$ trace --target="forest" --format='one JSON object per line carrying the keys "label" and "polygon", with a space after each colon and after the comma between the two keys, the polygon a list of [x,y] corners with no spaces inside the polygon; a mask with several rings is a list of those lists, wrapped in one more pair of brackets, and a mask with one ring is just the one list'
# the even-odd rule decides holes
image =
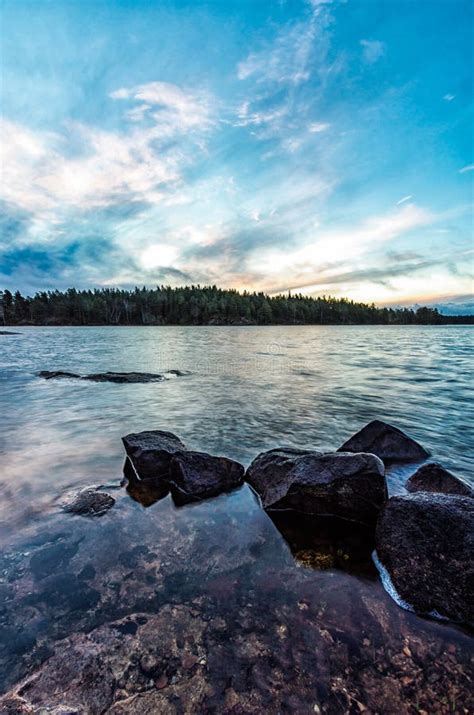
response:
{"label": "forest", "polygon": [[449,316],[441,314],[436,308],[420,307],[416,309],[379,307],[342,298],[304,296],[300,294],[290,294],[270,296],[263,293],[253,293],[200,285],[199,286],[142,288],[137,287],[131,290],[108,288],[88,290],[69,289],[37,292],[34,296],[23,296],[20,292],[0,291],[0,324],[9,325],[225,325],[314,324],[333,325],[392,324],[397,325],[420,324],[474,324],[474,316]]}

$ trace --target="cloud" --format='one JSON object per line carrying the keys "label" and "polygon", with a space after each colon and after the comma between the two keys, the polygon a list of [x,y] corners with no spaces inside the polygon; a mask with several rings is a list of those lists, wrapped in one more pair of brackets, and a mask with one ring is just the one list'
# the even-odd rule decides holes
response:
{"label": "cloud", "polygon": [[401,199],[397,201],[397,205],[400,205],[406,202],[411,200],[413,198],[412,195],[408,195],[401,198]]}
{"label": "cloud", "polygon": [[382,41],[376,40],[371,40],[363,39],[359,42],[363,49],[363,57],[364,61],[368,64],[373,64],[383,57],[386,51],[386,45]]}
{"label": "cloud", "polygon": [[456,97],[456,95],[450,94],[448,93],[443,96],[443,99],[448,102],[449,102],[453,101]]}
{"label": "cloud", "polygon": [[469,164],[459,169],[459,173],[464,173],[469,172],[474,170],[474,164]]}
{"label": "cloud", "polygon": [[321,122],[311,122],[308,127],[308,131],[311,133],[320,133],[325,131],[329,129],[330,125],[329,123]]}

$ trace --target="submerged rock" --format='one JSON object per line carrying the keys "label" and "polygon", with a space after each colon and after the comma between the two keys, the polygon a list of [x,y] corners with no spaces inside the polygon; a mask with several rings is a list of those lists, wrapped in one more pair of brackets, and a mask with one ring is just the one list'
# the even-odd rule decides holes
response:
{"label": "submerged rock", "polygon": [[169,479],[171,460],[176,453],[186,451],[186,446],[177,436],[170,432],[158,430],[127,434],[122,439],[125,449],[138,479],[145,479],[165,480]]}
{"label": "submerged rock", "polygon": [[290,509],[308,514],[335,516],[364,523],[373,523],[387,497],[387,488],[384,473],[384,466],[380,459],[373,454],[330,453],[307,452],[290,449],[277,449],[259,455],[252,463],[246,472],[246,480],[258,494],[265,509],[280,510]]}
{"label": "submerged rock", "polygon": [[48,371],[44,370],[46,371],[41,371],[37,373],[38,376],[48,380],[50,379],[65,378],[73,378],[80,379],[81,376],[75,373],[64,371]]}
{"label": "submerged rock", "polygon": [[0,330],[0,335],[20,335],[21,333],[16,332],[12,331],[8,331]]}
{"label": "submerged rock", "polygon": [[170,484],[172,489],[173,499],[178,505],[197,501],[218,495],[236,488],[242,485],[245,470],[241,464],[228,458],[212,456],[206,453],[188,451],[175,455],[171,462],[170,473]]}
{"label": "submerged rock", "polygon": [[452,494],[470,497],[474,497],[474,491],[465,483],[443,467],[437,463],[427,463],[418,469],[407,481],[406,487],[409,492],[428,492]]}
{"label": "submerged rock", "polygon": [[115,499],[107,493],[93,488],[86,488],[71,496],[68,500],[64,502],[62,507],[65,512],[86,516],[101,516],[107,512],[115,503]]}
{"label": "submerged rock", "polygon": [[[155,373],[129,372],[122,372],[110,371],[102,373],[94,373],[83,375],[65,371],[49,371],[45,370],[37,373],[38,376],[45,379],[68,378],[72,378],[96,382],[109,382],[131,384],[138,383],[161,382],[166,379],[164,375]],[[165,374],[175,376],[175,377],[187,374],[179,370],[170,370]]]}
{"label": "submerged rock", "polygon": [[379,420],[374,420],[368,424],[355,434],[340,447],[338,451],[343,452],[366,452],[374,454],[386,463],[395,462],[405,462],[420,461],[425,459],[430,455],[422,446],[399,429]]}
{"label": "submerged rock", "polygon": [[[474,503],[472,499],[452,495],[419,493],[409,495],[392,497],[384,507],[376,527],[376,550],[378,559],[386,573],[382,573],[388,591],[393,585],[398,598],[418,613],[437,615],[461,622],[474,623],[474,601],[472,597],[474,586]],[[388,573],[391,583],[385,579]]]}
{"label": "submerged rock", "polygon": [[164,380],[164,375],[152,373],[130,372],[118,372],[108,371],[110,372],[90,374],[83,376],[82,379],[97,382],[133,383],[159,382]]}

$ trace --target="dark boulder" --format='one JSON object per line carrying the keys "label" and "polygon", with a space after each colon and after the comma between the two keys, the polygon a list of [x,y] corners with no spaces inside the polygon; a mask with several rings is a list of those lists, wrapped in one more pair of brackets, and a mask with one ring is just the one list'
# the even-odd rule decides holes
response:
{"label": "dark boulder", "polygon": [[110,372],[90,374],[83,376],[82,379],[97,382],[131,383],[137,383],[160,382],[164,380],[163,375],[151,373],[131,372]]}
{"label": "dark boulder", "polygon": [[48,371],[40,371],[37,375],[45,379],[70,378],[75,378],[79,379],[80,375],[71,372],[63,371]]}
{"label": "dark boulder", "polygon": [[135,470],[129,458],[127,456],[123,470],[126,481],[126,491],[133,500],[140,503],[143,507],[149,507],[169,494],[169,486],[167,482],[153,479],[139,479],[136,474]]}
{"label": "dark boulder", "polygon": [[445,617],[459,622],[474,623],[474,559],[474,501],[467,497],[439,494],[419,493],[408,495],[392,497],[385,506],[380,516],[376,530],[376,550],[379,563],[382,567],[382,577],[389,593],[420,614],[430,614]]}
{"label": "dark boulder", "polygon": [[426,459],[430,455],[422,446],[397,428],[378,420],[374,420],[364,427],[341,446],[338,451],[343,452],[365,452],[374,454],[386,463],[397,462],[414,462]]}
{"label": "dark boulder", "polygon": [[107,512],[115,503],[115,499],[107,493],[98,490],[94,488],[86,488],[70,496],[63,504],[63,510],[69,513],[86,516],[101,516]]}
{"label": "dark boulder", "polygon": [[188,451],[178,454],[172,459],[170,471],[170,483],[173,499],[177,505],[185,504],[215,496],[241,486],[243,482],[244,468],[240,463],[227,458],[214,456],[204,453]]}
{"label": "dark boulder", "polygon": [[122,439],[125,449],[138,479],[153,479],[166,481],[169,476],[171,460],[176,453],[186,451],[186,446],[177,436],[170,432],[158,430],[127,434]]}
{"label": "dark boulder", "polygon": [[290,509],[308,514],[334,516],[372,525],[387,497],[387,491],[383,462],[372,454],[332,453],[308,452],[290,449],[277,449],[260,455],[253,461],[246,473],[246,480],[258,494],[265,509],[274,510],[283,510]]}
{"label": "dark boulder", "polygon": [[470,497],[474,497],[474,492],[467,484],[437,463],[427,463],[418,469],[407,481],[406,487],[409,492],[428,492],[452,494]]}
{"label": "dark boulder", "polygon": [[8,331],[0,330],[0,335],[20,335],[21,333],[16,332],[12,331]]}

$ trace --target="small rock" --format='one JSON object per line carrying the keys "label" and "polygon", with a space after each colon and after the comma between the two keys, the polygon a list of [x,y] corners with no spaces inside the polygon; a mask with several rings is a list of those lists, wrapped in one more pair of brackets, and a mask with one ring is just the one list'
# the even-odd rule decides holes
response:
{"label": "small rock", "polygon": [[343,452],[365,452],[374,454],[386,463],[397,462],[411,462],[424,460],[430,455],[422,446],[397,428],[378,420],[373,420],[342,445],[338,451]]}
{"label": "small rock", "polygon": [[409,492],[430,492],[461,495],[473,498],[474,492],[467,484],[437,463],[428,463],[419,468],[409,479],[406,484],[406,487]]}
{"label": "small rock", "polygon": [[177,436],[170,432],[158,430],[127,434],[121,439],[138,479],[146,479],[167,480],[169,476],[171,460],[176,453],[186,451],[186,446]]}
{"label": "small rock", "polygon": [[174,502],[179,505],[215,496],[221,493],[237,488],[243,483],[244,467],[239,463],[224,457],[217,457],[204,453],[188,451],[175,455],[171,462],[170,471],[170,482]]}
{"label": "small rock", "polygon": [[107,493],[91,488],[86,488],[71,496],[69,500],[64,503],[62,507],[65,512],[86,516],[101,516],[107,512],[115,503],[115,499]]}

